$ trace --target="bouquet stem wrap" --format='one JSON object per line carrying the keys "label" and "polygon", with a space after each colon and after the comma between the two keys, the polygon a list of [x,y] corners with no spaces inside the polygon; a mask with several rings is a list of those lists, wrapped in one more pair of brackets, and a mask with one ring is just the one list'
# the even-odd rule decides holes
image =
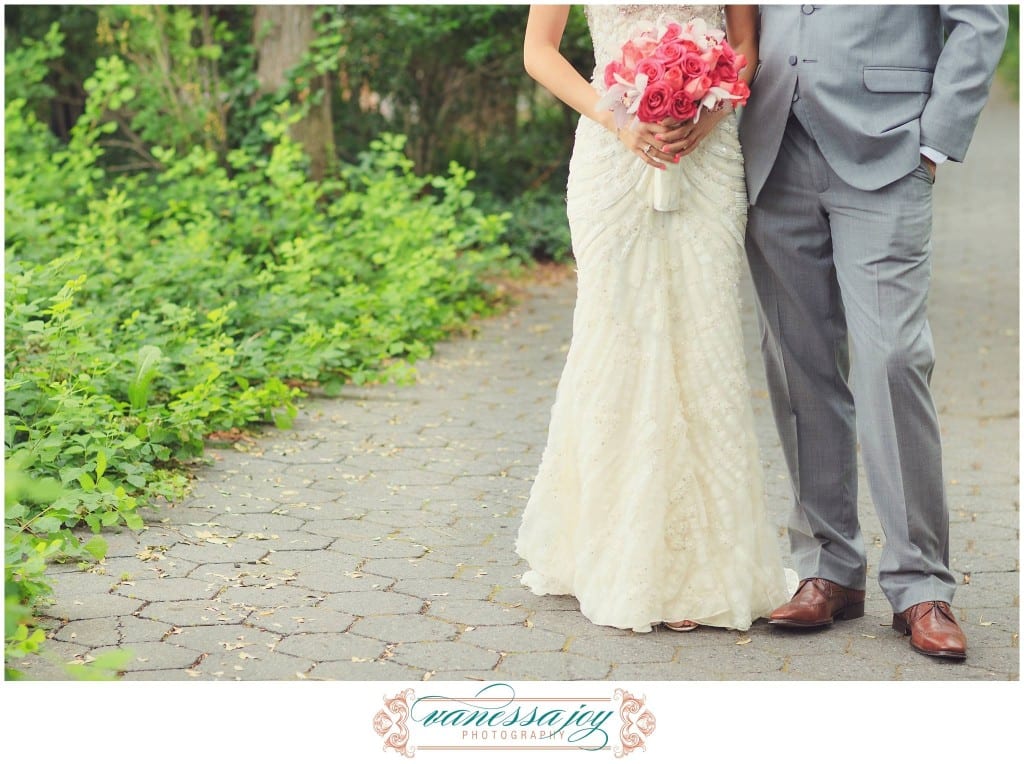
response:
{"label": "bouquet stem wrap", "polygon": [[651,185],[651,203],[654,210],[665,212],[675,211],[681,208],[683,194],[680,174],[681,170],[680,165],[673,163],[667,163],[664,170],[653,169],[654,176]]}

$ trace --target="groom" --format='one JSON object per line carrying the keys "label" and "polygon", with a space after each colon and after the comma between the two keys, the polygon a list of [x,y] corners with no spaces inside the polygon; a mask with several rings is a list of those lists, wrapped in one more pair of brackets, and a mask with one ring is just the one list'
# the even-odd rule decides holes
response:
{"label": "groom", "polygon": [[773,408],[796,499],[789,530],[792,553],[802,581],[791,601],[772,612],[769,623],[790,628],[817,627],[864,615],[866,560],[857,512],[857,436],[872,497],[886,537],[877,580],[894,611],[893,628],[910,636],[910,647],[929,656],[965,659],[966,639],[950,608],[956,585],[949,566],[948,513],[944,495],[939,427],[929,385],[935,356],[926,311],[931,264],[932,183],[943,160],[963,161],[1004,44],[1007,22],[1006,6],[856,6],[762,6],[758,70],[740,124],[750,204],[746,246],[759,304],[763,351]]}

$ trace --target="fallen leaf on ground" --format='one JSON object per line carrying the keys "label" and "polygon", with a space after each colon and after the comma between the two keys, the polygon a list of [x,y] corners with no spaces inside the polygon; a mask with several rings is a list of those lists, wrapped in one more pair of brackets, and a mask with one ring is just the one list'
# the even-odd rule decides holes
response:
{"label": "fallen leaf on ground", "polygon": [[752,642],[752,638],[748,637],[735,642],[737,643],[734,644],[739,645],[744,645],[748,644]]}

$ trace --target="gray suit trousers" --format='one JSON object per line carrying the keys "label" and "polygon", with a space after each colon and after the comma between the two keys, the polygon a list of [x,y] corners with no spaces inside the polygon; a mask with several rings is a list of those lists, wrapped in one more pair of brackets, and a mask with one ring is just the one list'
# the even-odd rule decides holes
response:
{"label": "gray suit trousers", "polygon": [[952,601],[956,583],[949,568],[948,513],[944,492],[939,426],[929,387],[935,354],[926,311],[931,265],[932,176],[923,163],[907,175],[879,189],[866,192],[848,185],[833,171],[799,121],[791,115],[776,162],[755,205],[748,212],[747,253],[758,298],[763,350],[773,408],[795,495],[789,531],[792,553],[800,577],[822,577],[851,588],[865,589],[866,559],[857,510],[857,447],[858,439],[871,495],[886,538],[878,573],[879,584],[896,613],[925,600]]}

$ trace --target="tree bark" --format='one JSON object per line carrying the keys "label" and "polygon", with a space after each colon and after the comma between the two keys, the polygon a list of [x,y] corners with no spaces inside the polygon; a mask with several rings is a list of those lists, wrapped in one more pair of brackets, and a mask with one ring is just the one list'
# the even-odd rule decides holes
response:
{"label": "tree bark", "polygon": [[[282,5],[256,5],[253,26],[255,46],[258,52],[257,77],[260,93],[272,93],[287,83],[288,71],[299,64],[315,39],[314,16],[318,6]],[[308,114],[291,128],[291,137],[302,144],[310,160],[310,169],[313,179],[321,180],[334,163],[335,156],[329,75],[314,75],[313,79],[301,84],[297,97],[300,102],[319,96],[321,102],[311,104]]]}

